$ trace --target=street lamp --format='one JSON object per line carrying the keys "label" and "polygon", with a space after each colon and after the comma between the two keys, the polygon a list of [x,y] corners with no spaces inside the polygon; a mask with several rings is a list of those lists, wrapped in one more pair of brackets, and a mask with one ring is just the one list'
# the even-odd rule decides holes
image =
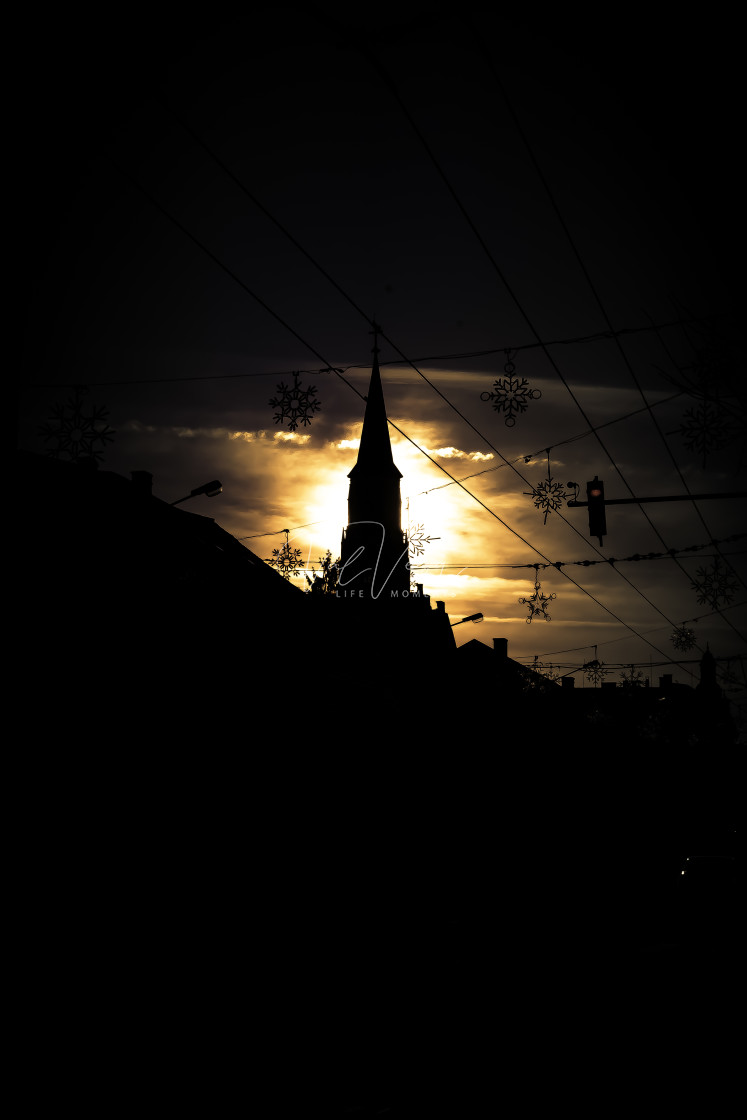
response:
{"label": "street lamp", "polygon": [[467,622],[472,622],[476,623],[482,621],[484,617],[482,613],[478,613],[468,616],[467,616],[456,622],[451,624],[452,628],[457,625]]}
{"label": "street lamp", "polygon": [[216,496],[222,492],[222,483],[218,480],[214,480],[192,490],[188,495],[169,504],[175,505],[190,499],[201,494],[211,497]]}

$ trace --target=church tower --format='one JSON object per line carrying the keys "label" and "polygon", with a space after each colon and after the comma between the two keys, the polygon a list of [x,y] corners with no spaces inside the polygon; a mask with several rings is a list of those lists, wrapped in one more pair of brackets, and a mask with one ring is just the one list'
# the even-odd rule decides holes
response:
{"label": "church tower", "polygon": [[377,328],[374,323],[373,362],[357,461],[349,474],[348,525],[343,531],[340,555],[341,559],[338,583],[338,597],[375,600],[397,598],[409,590],[408,539],[401,526],[400,473],[393,460],[378,359]]}

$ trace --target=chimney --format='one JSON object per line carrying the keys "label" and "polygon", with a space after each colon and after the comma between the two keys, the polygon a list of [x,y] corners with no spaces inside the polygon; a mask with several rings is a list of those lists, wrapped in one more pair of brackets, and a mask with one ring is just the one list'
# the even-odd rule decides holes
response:
{"label": "chimney", "polygon": [[144,498],[152,496],[152,492],[153,474],[147,471],[138,470],[136,471],[131,471],[131,477],[134,490],[137,495]]}
{"label": "chimney", "polygon": [[436,601],[436,607],[439,612],[445,612],[445,601]]}
{"label": "chimney", "polygon": [[507,647],[508,642],[506,638],[494,638],[493,640],[494,652],[499,659],[504,660],[508,658]]}
{"label": "chimney", "polygon": [[673,680],[672,674],[665,674],[659,678],[659,689],[664,690],[671,688]]}
{"label": "chimney", "polygon": [[572,690],[575,685],[575,678],[571,676],[561,677],[561,685],[563,690]]}

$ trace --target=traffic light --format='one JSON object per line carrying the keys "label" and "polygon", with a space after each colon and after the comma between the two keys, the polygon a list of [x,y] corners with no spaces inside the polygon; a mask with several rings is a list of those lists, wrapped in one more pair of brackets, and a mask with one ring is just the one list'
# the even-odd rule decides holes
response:
{"label": "traffic light", "polygon": [[603,536],[607,533],[604,492],[604,484],[595,476],[594,480],[586,484],[590,536],[597,536],[600,546],[603,544]]}

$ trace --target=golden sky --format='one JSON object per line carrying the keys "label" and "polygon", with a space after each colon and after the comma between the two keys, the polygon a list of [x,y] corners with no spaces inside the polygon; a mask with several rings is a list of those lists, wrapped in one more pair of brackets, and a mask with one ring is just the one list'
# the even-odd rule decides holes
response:
{"label": "golden sky", "polygon": [[[482,11],[468,27],[459,10],[443,9],[412,22],[393,12],[371,22],[351,11],[322,18],[305,9],[257,39],[235,18],[179,37],[165,25],[163,51],[133,42],[125,76],[106,72],[68,33],[63,56],[56,41],[39,44],[49,69],[29,100],[29,136],[23,162],[28,184],[30,277],[21,392],[21,447],[44,452],[38,427],[75,386],[85,386],[117,434],[101,460],[104,470],[153,472],[155,495],[172,502],[217,476],[224,493],[185,507],[211,517],[264,558],[286,539],[312,561],[339,546],[371,363],[371,320],[380,321],[382,380],[391,429],[394,459],[402,474],[403,528],[423,526],[423,589],[456,619],[481,610],[485,622],[456,627],[456,641],[505,637],[515,657],[576,664],[594,656],[687,680],[706,645],[737,676],[745,651],[747,580],[739,539],[718,546],[734,590],[718,612],[699,602],[693,581],[721,559],[708,544],[740,534],[745,507],[733,501],[609,507],[604,545],[590,539],[584,509],[543,513],[532,504],[534,490],[549,475],[564,487],[600,476],[610,497],[739,491],[743,486],[740,316],[733,315],[733,230],[741,207],[735,170],[733,74],[702,42],[709,28],[679,28],[683,49],[671,50],[672,27],[649,26],[633,57],[621,31],[597,58],[564,18],[555,25]],[[294,372],[314,386],[321,408],[298,433],[276,423],[269,401]],[[725,404],[731,436],[704,458],[681,433],[704,394]],[[513,427],[484,399],[511,362],[534,394]],[[538,572],[551,620],[526,622],[537,563],[562,564]],[[698,633],[693,653],[677,654],[670,635],[687,621]],[[499,75],[477,44],[507,41],[520,45],[503,53]],[[375,52],[376,66],[355,46],[359,34]],[[673,549],[678,559],[628,560]],[[687,60],[698,55],[702,67],[694,84]],[[48,196],[49,167],[55,167],[55,205]],[[334,33],[337,18],[354,35]]]}
{"label": "golden sky", "polygon": [[[697,604],[689,579],[667,559],[586,566],[569,562],[663,551],[638,507],[608,508],[608,535],[601,550],[589,536],[585,509],[566,509],[544,515],[533,503],[531,489],[547,477],[548,461],[541,443],[553,441],[549,465],[554,480],[579,482],[583,499],[586,481],[597,473],[606,478],[607,498],[625,495],[620,481],[600,467],[600,453],[588,436],[579,440],[579,419],[564,390],[545,377],[531,380],[543,393],[510,430],[479,397],[490,381],[482,371],[425,369],[429,381],[459,406],[460,416],[408,368],[384,365],[382,376],[391,421],[390,435],[394,459],[402,475],[402,527],[427,539],[412,564],[425,566],[415,578],[433,601],[443,600],[452,622],[480,611],[485,621],[456,626],[456,643],[506,637],[513,657],[573,667],[597,656],[612,666],[641,665],[654,683],[664,671],[691,682],[698,665],[666,664],[677,656],[670,640],[674,626],[701,615],[709,616],[695,629],[718,646],[728,645],[730,634],[717,614]],[[154,473],[154,494],[172,502],[209,478],[220,477],[224,491],[215,498],[198,497],[183,508],[211,517],[265,560],[288,539],[312,568],[328,550],[336,557],[347,516],[348,473],[356,460],[364,403],[348,386],[328,376],[317,385],[322,406],[309,426],[293,431],[274,423],[266,402],[276,387],[272,378],[251,379],[249,388],[231,389],[206,425],[199,422],[208,407],[198,399],[213,387],[196,387],[197,402],[184,400],[176,411],[170,393],[132,405],[120,403],[117,389],[101,390],[124,420],[102,466],[121,472],[146,468]],[[637,414],[608,428],[619,466],[633,479],[636,489],[667,487],[672,476],[650,439],[650,416]],[[695,512],[681,504],[656,507],[656,525],[679,547],[708,541]],[[612,387],[601,403],[594,383],[578,389],[600,423],[635,411],[635,393]],[[708,519],[715,538],[735,531],[733,503],[712,503]],[[538,616],[528,623],[529,607],[519,601],[534,594],[535,563],[565,563],[537,572],[550,621]],[[662,418],[681,404],[659,385],[651,397],[663,400]],[[370,371],[364,368],[347,374],[357,390],[365,392]],[[710,562],[694,552],[686,564],[689,573]],[[197,423],[169,423],[177,411],[193,415]],[[236,408],[236,395],[252,401],[244,410]],[[729,486],[714,475],[701,485]],[[646,446],[645,463],[637,452]]]}

